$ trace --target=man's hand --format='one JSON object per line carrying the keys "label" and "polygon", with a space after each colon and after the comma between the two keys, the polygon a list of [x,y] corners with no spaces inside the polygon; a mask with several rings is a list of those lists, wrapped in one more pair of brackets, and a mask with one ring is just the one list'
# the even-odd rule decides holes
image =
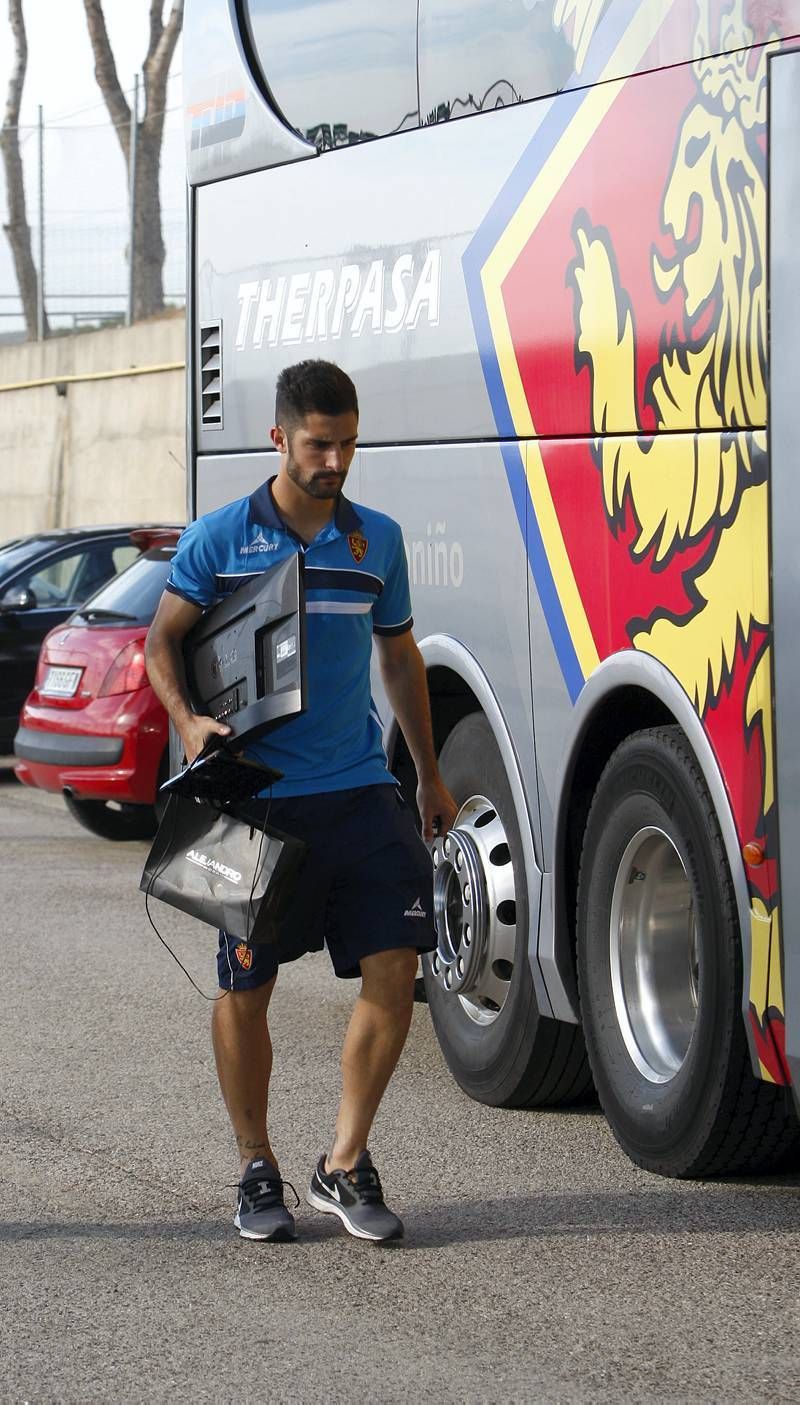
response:
{"label": "man's hand", "polygon": [[217,735],[223,738],[231,735],[231,728],[208,716],[195,715],[182,724],[178,729],[183,744],[187,762],[191,764],[195,760],[211,737]]}
{"label": "man's hand", "polygon": [[[388,699],[409,748],[418,775],[417,805],[422,824],[422,836],[426,843],[447,833],[454,821],[458,807],[444,784],[438,769],[434,741],[425,664],[411,631],[393,636],[375,636],[381,672]],[[439,823],[434,834],[434,820]]]}
{"label": "man's hand", "polygon": [[211,717],[193,714],[187,692],[182,649],[184,637],[204,613],[201,608],[165,590],[146,638],[145,650],[148,676],[155,693],[166,709],[183,743],[187,763],[193,763],[211,737],[225,738],[231,734],[231,728]]}
{"label": "man's hand", "polygon": [[[416,801],[422,824],[422,836],[425,842],[431,844],[435,838],[444,836],[453,825],[457,812],[458,806],[439,775],[434,779],[420,782],[417,790]],[[438,827],[434,833],[434,820],[438,820]]]}

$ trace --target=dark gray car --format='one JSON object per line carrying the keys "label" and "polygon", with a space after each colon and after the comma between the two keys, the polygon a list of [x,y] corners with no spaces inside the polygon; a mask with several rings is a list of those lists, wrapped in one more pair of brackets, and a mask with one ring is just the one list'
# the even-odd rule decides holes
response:
{"label": "dark gray car", "polygon": [[67,618],[109,580],[125,568],[156,540],[163,526],[102,526],[46,531],[15,539],[0,547],[0,754],[10,753],[21,707],[32,686],[40,647],[45,634]]}

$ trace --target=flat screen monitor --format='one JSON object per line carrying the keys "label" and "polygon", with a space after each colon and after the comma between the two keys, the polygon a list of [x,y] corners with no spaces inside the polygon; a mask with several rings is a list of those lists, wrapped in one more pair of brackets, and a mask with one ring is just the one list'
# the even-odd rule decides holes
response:
{"label": "flat screen monitor", "polygon": [[307,704],[305,653],[305,607],[302,560],[298,553],[244,582],[233,594],[206,612],[185,638],[184,657],[189,695],[195,711],[229,724],[236,742],[248,743],[285,720],[304,711]]}

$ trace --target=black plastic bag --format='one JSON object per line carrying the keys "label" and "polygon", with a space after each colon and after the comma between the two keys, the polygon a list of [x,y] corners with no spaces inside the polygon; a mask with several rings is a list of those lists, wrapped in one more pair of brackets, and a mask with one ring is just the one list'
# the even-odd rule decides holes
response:
{"label": "black plastic bag", "polygon": [[139,889],[251,945],[273,942],[307,852],[305,843],[262,822],[252,822],[205,803],[175,795],[171,796],[144,867]]}

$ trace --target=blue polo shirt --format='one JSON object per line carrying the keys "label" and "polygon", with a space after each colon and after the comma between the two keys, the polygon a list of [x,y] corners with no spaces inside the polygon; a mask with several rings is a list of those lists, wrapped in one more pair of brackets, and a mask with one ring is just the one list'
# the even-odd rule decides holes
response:
{"label": "blue polo shirt", "polygon": [[273,785],[274,796],[291,796],[393,782],[382,740],[382,724],[371,695],[370,672],[373,633],[394,636],[413,627],[405,552],[399,524],[380,512],[354,505],[340,494],[334,517],[308,545],[282,521],[272,495],[272,478],[252,494],[192,522],[181,536],[165,589],[206,610],[247,580],[295,552],[303,554],[306,597],[308,711],[279,725],[248,748],[246,754],[284,772],[284,779]]}

